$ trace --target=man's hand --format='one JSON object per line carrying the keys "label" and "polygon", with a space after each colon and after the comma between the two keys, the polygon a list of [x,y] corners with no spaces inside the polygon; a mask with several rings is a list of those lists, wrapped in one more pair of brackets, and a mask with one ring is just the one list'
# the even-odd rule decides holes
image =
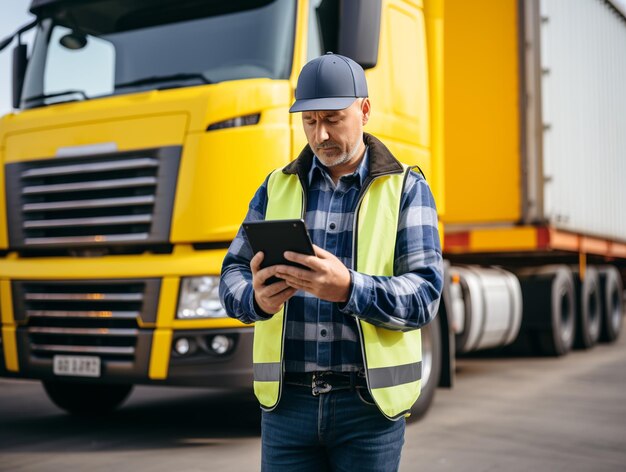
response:
{"label": "man's hand", "polygon": [[276,275],[277,266],[273,266],[261,269],[261,264],[265,255],[259,251],[250,261],[250,267],[252,272],[254,296],[257,304],[267,314],[272,315],[280,311],[283,305],[298,289],[289,287],[285,281],[280,281],[269,285],[265,285],[265,281],[271,277]]}
{"label": "man's hand", "polygon": [[351,279],[349,271],[341,261],[333,254],[319,247],[314,245],[316,256],[306,255],[288,251],[284,253],[286,259],[308,267],[310,270],[284,265],[273,266],[276,270],[276,276],[284,279],[288,286],[298,290],[303,290],[323,300],[334,302],[347,302],[350,292]]}

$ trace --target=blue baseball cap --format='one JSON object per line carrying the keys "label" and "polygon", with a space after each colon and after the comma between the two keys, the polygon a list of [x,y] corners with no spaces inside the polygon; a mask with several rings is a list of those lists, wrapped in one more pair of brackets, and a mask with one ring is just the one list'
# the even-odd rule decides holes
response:
{"label": "blue baseball cap", "polygon": [[350,106],[357,98],[368,97],[367,85],[363,68],[350,58],[329,52],[325,55],[309,61],[303,68],[299,76],[295,94],[296,100],[290,109],[290,113],[306,111],[331,110],[341,110]]}

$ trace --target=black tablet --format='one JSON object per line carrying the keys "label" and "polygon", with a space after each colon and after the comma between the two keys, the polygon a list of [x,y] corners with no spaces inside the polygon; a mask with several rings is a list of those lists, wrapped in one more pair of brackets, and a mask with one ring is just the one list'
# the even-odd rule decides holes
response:
{"label": "black tablet", "polygon": [[[276,220],[253,222],[248,222],[243,224],[246,235],[254,253],[262,251],[264,254],[264,259],[261,265],[262,269],[273,265],[282,264],[305,268],[305,267],[299,264],[286,260],[283,255],[285,251],[290,251],[310,255],[315,255],[312,243],[304,222],[302,219],[294,219],[290,220]],[[275,277],[271,277],[265,284],[270,284],[280,280]]]}

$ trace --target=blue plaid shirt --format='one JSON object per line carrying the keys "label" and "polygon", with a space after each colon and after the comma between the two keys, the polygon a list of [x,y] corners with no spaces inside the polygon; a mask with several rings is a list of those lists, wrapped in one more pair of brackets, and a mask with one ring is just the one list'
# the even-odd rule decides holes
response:
{"label": "blue plaid shirt", "polygon": [[[335,371],[340,372],[358,371],[364,368],[355,316],[370,323],[393,330],[405,330],[419,328],[431,321],[437,312],[442,285],[442,259],[438,233],[436,207],[429,187],[423,176],[411,171],[407,179],[402,197],[396,246],[393,277],[371,276],[351,270],[352,285],[349,301],[344,304],[323,301],[303,291],[297,292],[287,303],[287,318],[284,349],[284,367],[287,372]],[[368,149],[360,165],[353,174],[341,177],[335,186],[325,167],[314,157],[308,176],[305,221],[313,243],[334,254],[350,269],[352,265],[352,228],[359,193],[368,174],[370,156]],[[253,253],[241,227],[224,260],[219,292],[221,300],[228,314],[247,324],[266,319],[266,315],[255,311],[251,271],[249,265]],[[251,201],[245,221],[263,221],[267,205],[267,178]]]}

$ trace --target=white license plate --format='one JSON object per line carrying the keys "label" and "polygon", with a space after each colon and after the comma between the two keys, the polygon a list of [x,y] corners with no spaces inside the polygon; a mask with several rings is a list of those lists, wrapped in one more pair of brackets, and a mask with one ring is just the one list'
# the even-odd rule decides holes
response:
{"label": "white license plate", "polygon": [[57,375],[88,377],[100,377],[101,367],[100,358],[91,356],[72,356],[56,355],[53,359],[53,372]]}

